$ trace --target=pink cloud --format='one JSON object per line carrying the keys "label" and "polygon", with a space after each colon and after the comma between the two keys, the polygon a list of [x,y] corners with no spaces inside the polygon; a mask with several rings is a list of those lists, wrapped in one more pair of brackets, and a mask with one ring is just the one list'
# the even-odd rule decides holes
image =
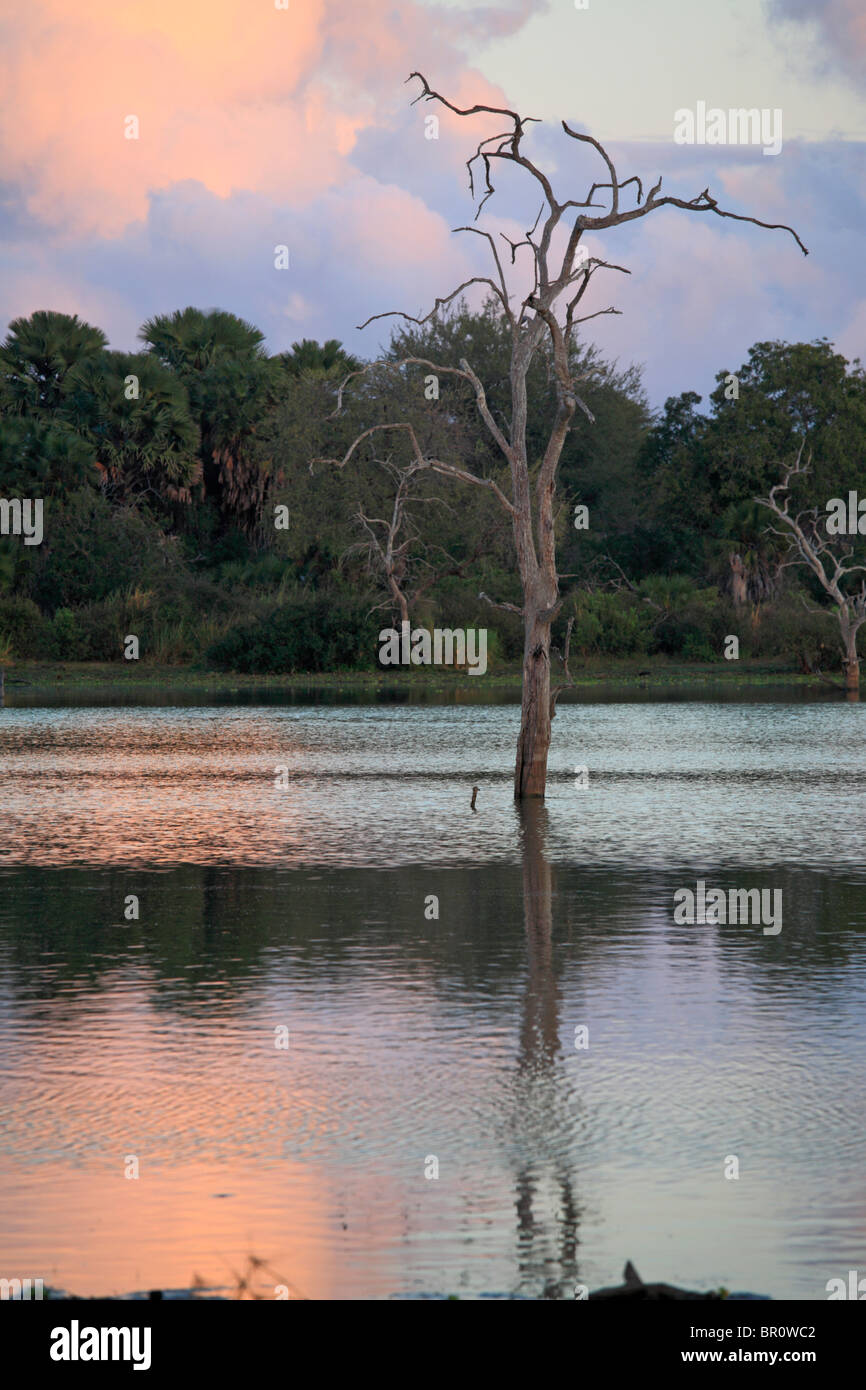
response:
{"label": "pink cloud", "polygon": [[[191,178],[223,197],[238,189],[261,192],[299,204],[352,177],[347,162],[360,131],[387,122],[411,97],[412,89],[403,86],[409,71],[423,61],[444,74],[459,99],[504,101],[499,91],[469,71],[460,49],[468,28],[466,12],[426,8],[419,0],[365,0],[351,5],[339,0],[290,0],[289,10],[247,0],[79,0],[72,12],[64,0],[32,0],[10,21],[0,71],[5,98],[0,119],[0,175],[22,186],[28,212],[51,227],[75,234],[119,235],[130,222],[145,218],[150,194]],[[471,16],[470,33],[515,28],[532,6],[525,0],[521,8],[496,14],[484,10]],[[125,138],[125,117],[138,117],[139,139]]]}

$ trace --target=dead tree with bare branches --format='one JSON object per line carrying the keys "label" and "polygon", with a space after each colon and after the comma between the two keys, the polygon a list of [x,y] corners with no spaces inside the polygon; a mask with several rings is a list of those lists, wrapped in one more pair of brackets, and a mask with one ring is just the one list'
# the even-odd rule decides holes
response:
{"label": "dead tree with bare branches", "polygon": [[409,599],[405,591],[405,584],[413,541],[417,538],[417,530],[408,513],[407,504],[414,470],[410,467],[402,469],[385,459],[381,464],[393,477],[395,484],[390,517],[369,516],[361,507],[354,518],[365,534],[366,539],[350,547],[342,558],[360,552],[366,556],[369,568],[377,572],[384,579],[391,603],[399,610],[401,621],[409,623]]}
{"label": "dead tree with bare branches", "polygon": [[379,607],[389,606],[399,612],[401,622],[409,623],[412,613],[437,582],[447,576],[460,576],[476,562],[486,549],[487,537],[480,537],[476,547],[461,561],[442,546],[424,540],[414,514],[416,507],[435,505],[452,510],[442,497],[422,495],[413,492],[413,484],[420,471],[413,463],[401,465],[389,458],[376,461],[393,479],[393,494],[390,500],[390,515],[376,517],[360,508],[353,518],[366,537],[348,548],[341,557],[343,561],[354,555],[364,555],[369,570],[383,582],[388,595]]}
{"label": "dead tree with bare branches", "polygon": [[[860,661],[857,648],[857,633],[866,620],[866,579],[860,578],[859,587],[849,588],[845,581],[851,574],[866,574],[866,564],[848,564],[854,553],[851,547],[845,548],[845,540],[827,534],[827,515],[815,507],[793,515],[790,510],[792,480],[800,480],[809,472],[811,459],[803,460],[804,440],[794,462],[784,467],[782,479],[771,489],[768,497],[754,499],[761,505],[769,509],[782,524],[782,529],[772,525],[767,530],[789,542],[789,550],[780,567],[807,566],[835,606],[840,633],[842,661],[847,691],[859,691]],[[809,610],[829,617],[830,610],[813,608]]]}
{"label": "dead tree with bare branches", "polygon": [[[644,217],[666,206],[789,232],[805,255],[806,249],[793,229],[721,209],[707,189],[689,200],[661,194],[661,177],[645,196],[638,176],[620,180],[610,155],[596,139],[561,122],[565,135],[598,154],[609,177],[591,184],[586,199],[558,199],[548,174],[522,149],[527,125],[536,118],[522,117],[510,109],[478,104],[462,110],[430,87],[425,77],[416,71],[407,80],[422,84],[415,101],[434,102],[460,117],[495,116],[508,124],[506,131],[481,139],[467,164],[471,197],[478,200],[475,221],[495,191],[493,176],[498,163],[515,166],[539,187],[543,202],[534,224],[517,243],[500,234],[508,249],[504,255],[492,233],[473,226],[456,228],[485,239],[493,263],[490,276],[474,276],[440,299],[423,319],[397,311],[374,315],[363,325],[395,314],[416,325],[426,323],[473,284],[488,286],[507,322],[511,334],[510,418],[502,424],[489,408],[483,384],[465,357],[455,366],[410,356],[390,364],[396,368],[415,366],[463,380],[473,391],[478,413],[508,466],[511,486],[507,492],[496,482],[445,459],[425,455],[410,423],[376,424],[358,436],[338,466],[346,466],[364,440],[383,430],[402,431],[415,466],[490,491],[510,518],[522,588],[524,635],[521,724],[515,764],[514,797],[544,797],[554,701],[551,696],[551,626],[561,607],[555,548],[557,467],[576,411],[593,423],[593,415],[579,394],[569,349],[578,326],[598,316],[620,312],[611,306],[581,315],[585,294],[600,269],[629,274],[627,268],[590,255],[580,243],[585,233],[597,234]],[[540,350],[549,353],[556,389],[556,408],[540,460],[527,457],[527,371]],[[532,287],[523,296],[508,287],[503,260],[520,275],[526,262]],[[381,364],[372,364],[344,380],[337,401],[352,378]]]}

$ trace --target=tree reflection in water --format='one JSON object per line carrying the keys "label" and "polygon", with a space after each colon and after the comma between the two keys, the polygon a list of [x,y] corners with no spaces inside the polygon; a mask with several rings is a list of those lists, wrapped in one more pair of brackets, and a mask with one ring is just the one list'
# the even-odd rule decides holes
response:
{"label": "tree reflection in water", "polygon": [[[559,1032],[560,994],[553,962],[553,901],[552,870],[545,851],[549,816],[542,800],[528,800],[514,806],[520,822],[524,919],[527,949],[527,974],[522,1013],[516,1094],[518,1111],[513,1120],[521,1141],[516,1148],[528,1157],[519,1164],[516,1176],[517,1255],[520,1283],[537,1289],[540,1276],[544,1299],[572,1298],[578,1270],[577,1259],[579,1211],[562,1130],[563,1079]],[[549,1240],[550,1206],[545,1202],[545,1218],[535,1215],[542,1187],[553,1191],[555,1246]]]}

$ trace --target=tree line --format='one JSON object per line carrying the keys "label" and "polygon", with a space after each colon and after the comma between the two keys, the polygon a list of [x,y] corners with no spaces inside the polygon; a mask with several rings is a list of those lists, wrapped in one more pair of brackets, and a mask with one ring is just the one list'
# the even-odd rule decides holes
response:
{"label": "tree line", "polygon": [[[261,331],[229,312],[188,308],[146,321],[137,354],[112,351],[102,330],[69,315],[44,310],[12,322],[0,353],[0,498],[44,498],[44,539],[37,547],[0,535],[0,656],[13,659],[122,660],[124,635],[137,633],[143,659],[261,672],[376,669],[378,631],[408,616],[417,626],[487,627],[490,665],[521,660],[520,600],[512,532],[493,494],[430,472],[411,473],[412,447],[398,432],[367,436],[344,468],[332,466],[371,425],[405,421],[422,450],[506,488],[502,456],[478,424],[476,394],[459,375],[439,375],[405,359],[455,364],[470,358],[493,420],[509,426],[511,335],[493,298],[478,310],[461,301],[426,324],[398,327],[375,364],[360,362],[337,341],[296,343],[290,352],[268,354]],[[787,475],[795,513],[856,492],[866,499],[866,373],[823,339],[810,343],[756,342],[743,365],[721,365],[707,402],[690,389],[651,412],[637,367],[621,368],[583,339],[569,346],[571,369],[594,421],[577,421],[565,437],[556,486],[557,561],[565,599],[553,633],[561,647],[567,626],[572,657],[662,655],[683,660],[722,660],[726,635],[737,633],[742,656],[784,657],[804,670],[834,671],[844,659],[825,586],[806,562],[792,569],[789,529],[758,503]],[[527,450],[536,474],[556,410],[555,365],[546,349],[535,356],[527,377]],[[846,537],[846,548],[858,559],[860,533]],[[791,467],[806,451],[809,471]]]}

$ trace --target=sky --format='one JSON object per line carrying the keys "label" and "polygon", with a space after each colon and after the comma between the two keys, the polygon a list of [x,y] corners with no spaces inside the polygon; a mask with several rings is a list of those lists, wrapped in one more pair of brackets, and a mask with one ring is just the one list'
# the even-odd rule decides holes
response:
{"label": "sky", "polygon": [[[598,155],[564,136],[561,120],[603,142],[623,178],[638,173],[647,188],[663,175],[663,191],[690,199],[707,187],[725,209],[793,226],[810,252],[806,259],[788,234],[669,208],[587,239],[589,251],[628,267],[630,275],[596,276],[588,309],[617,307],[583,331],[622,366],[639,362],[653,407],[685,389],[707,395],[718,371],[737,370],[755,341],[829,339],[850,359],[866,354],[866,296],[862,236],[866,211],[866,11],[860,0],[587,0],[514,0],[481,6],[454,0],[126,0],[29,0],[0,21],[0,320],[49,308],[77,314],[107,331],[112,347],[133,351],[144,319],[191,304],[228,309],[260,326],[273,352],[303,337],[340,339],[352,352],[372,357],[389,336],[388,320],[357,329],[369,316],[397,308],[418,316],[465,279],[489,273],[484,239],[452,231],[475,217],[464,162],[501,117],[440,115],[438,138],[429,138],[415,70],[457,105],[503,105],[540,119],[526,137],[525,150],[550,174],[561,198],[584,198],[592,181],[606,177]],[[760,144],[677,143],[675,113],[699,105],[781,111],[782,149],[767,156]],[[523,234],[539,211],[536,189],[509,178],[475,224],[494,233]]]}

